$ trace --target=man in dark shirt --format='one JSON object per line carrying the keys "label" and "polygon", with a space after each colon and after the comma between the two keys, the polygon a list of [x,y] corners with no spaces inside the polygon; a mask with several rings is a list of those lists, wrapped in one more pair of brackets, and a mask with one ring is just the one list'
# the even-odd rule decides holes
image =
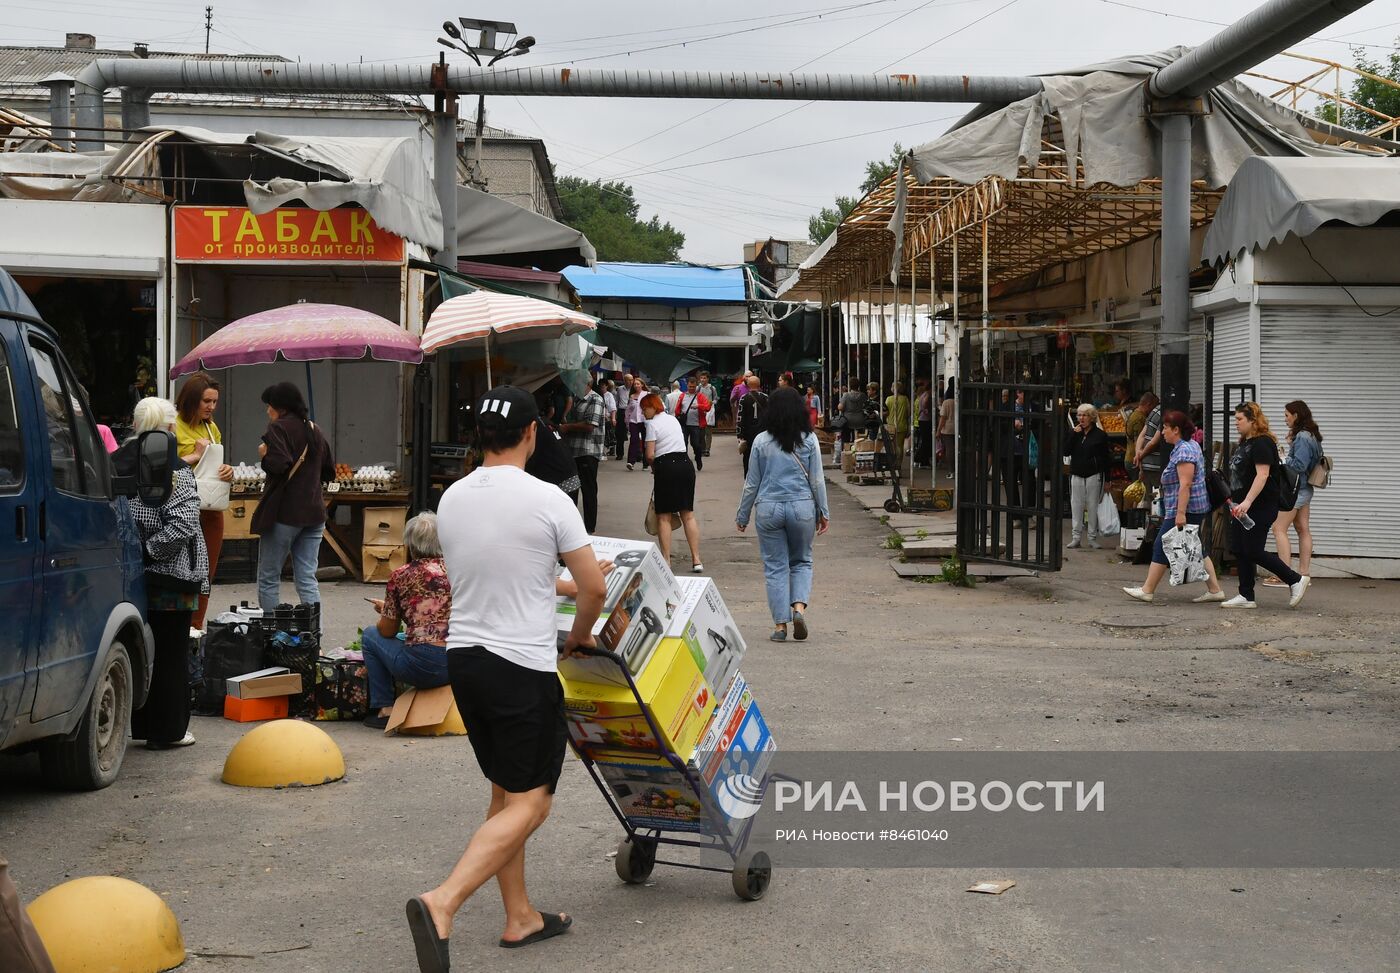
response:
{"label": "man in dark shirt", "polygon": [[761,391],[759,377],[751,375],[747,381],[749,392],[738,402],[738,425],[739,445],[742,456],[744,473],[747,476],[752,445],[757,436],[764,431],[764,413],[768,399],[767,395]]}
{"label": "man in dark shirt", "polygon": [[524,468],[527,473],[543,481],[557,486],[577,504],[580,487],[580,478],[571,452],[564,444],[560,435],[536,418],[536,446]]}

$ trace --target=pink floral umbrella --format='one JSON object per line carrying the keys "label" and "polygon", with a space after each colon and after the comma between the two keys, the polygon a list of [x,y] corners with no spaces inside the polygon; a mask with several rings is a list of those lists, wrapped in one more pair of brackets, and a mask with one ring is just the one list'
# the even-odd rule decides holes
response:
{"label": "pink floral umbrella", "polygon": [[356,360],[367,358],[380,361],[418,364],[424,357],[417,338],[393,322],[369,311],[340,305],[301,302],[258,313],[233,321],[199,344],[170,369],[171,380],[202,369],[219,369],[241,365],[266,364],[281,360],[308,363],[327,359]]}

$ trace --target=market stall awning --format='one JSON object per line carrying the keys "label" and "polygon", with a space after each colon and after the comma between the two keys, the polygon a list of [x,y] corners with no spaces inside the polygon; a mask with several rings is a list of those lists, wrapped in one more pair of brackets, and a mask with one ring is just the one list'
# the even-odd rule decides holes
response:
{"label": "market stall awning", "polygon": [[745,267],[716,268],[685,264],[657,264],[600,262],[592,269],[578,266],[565,268],[562,273],[583,300],[627,300],[678,307],[747,303],[751,294]]}
{"label": "market stall awning", "polygon": [[300,302],[243,317],[221,328],[190,351],[169,370],[172,380],[202,369],[218,369],[244,365],[267,364],[278,360],[300,362],[368,359],[417,365],[424,358],[417,338],[397,324],[370,311],[339,305]]}
{"label": "market stall awning", "polygon": [[594,265],[597,259],[596,251],[582,232],[496,196],[459,184],[457,192],[458,255],[465,259],[481,259],[513,265],[556,271],[572,265]]}
{"label": "market stall awning", "polygon": [[1327,159],[1257,157],[1245,161],[1229,185],[1204,242],[1203,260],[1215,264],[1282,241],[1291,233],[1302,239],[1330,221],[1355,226],[1368,226],[1400,208],[1400,161],[1385,158]]}
{"label": "market stall awning", "polygon": [[710,363],[687,348],[667,343],[604,322],[591,332],[585,332],[583,336],[595,345],[606,346],[615,357],[625,358],[656,383],[667,383],[697,369],[709,367]]}
{"label": "market stall awning", "polygon": [[430,354],[445,348],[486,342],[489,338],[502,341],[553,339],[585,331],[599,323],[591,315],[535,298],[480,289],[445,301],[433,311],[424,329],[421,343],[423,352]]}

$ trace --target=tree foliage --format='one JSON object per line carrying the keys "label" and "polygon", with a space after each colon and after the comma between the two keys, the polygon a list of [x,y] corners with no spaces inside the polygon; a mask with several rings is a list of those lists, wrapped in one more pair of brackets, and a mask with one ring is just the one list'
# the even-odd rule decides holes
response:
{"label": "tree foliage", "polygon": [[563,209],[563,223],[583,232],[596,249],[600,260],[653,263],[676,261],[685,242],[685,235],[667,222],[663,224],[655,214],[647,222],[640,219],[640,208],[631,186],[621,182],[590,181],[572,176],[563,176],[556,181]]}
{"label": "tree foliage", "polygon": [[864,195],[872,191],[896,171],[900,160],[906,150],[896,141],[888,158],[869,161],[865,164],[865,179],[860,183],[860,196],[837,196],[832,207],[824,207],[815,215],[809,218],[809,238],[812,243],[820,243],[835,230],[842,220],[855,206]]}
{"label": "tree foliage", "polygon": [[[1355,78],[1344,98],[1390,117],[1400,117],[1400,89],[1377,79],[1362,75]],[[1335,101],[1327,101],[1318,108],[1318,117],[1356,131],[1365,132],[1381,124],[1384,120],[1359,108],[1344,104],[1339,115]],[[1384,61],[1368,58],[1363,49],[1352,49],[1356,67],[1360,71],[1400,83],[1400,51],[1390,53]]]}

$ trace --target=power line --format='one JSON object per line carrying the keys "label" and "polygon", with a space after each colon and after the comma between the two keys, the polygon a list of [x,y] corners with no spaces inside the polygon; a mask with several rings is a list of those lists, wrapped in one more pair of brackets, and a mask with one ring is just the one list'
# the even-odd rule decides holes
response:
{"label": "power line", "polygon": [[[1098,0],[1098,2],[1128,9],[1143,13],[1154,14],[1174,19],[1220,27],[1230,27],[1230,23],[1177,14],[1166,11],[1138,6],[1118,0]],[[1367,47],[1390,51],[1400,50],[1393,45],[1385,45],[1343,40],[1343,37],[1312,36],[1301,43],[1316,42],[1338,43],[1351,47]]]}
{"label": "power line", "polygon": [[877,73],[926,51],[931,47],[977,25],[1019,2],[1019,0],[1010,0],[1007,3],[977,18],[969,23],[934,40],[925,45],[894,60],[876,69]]}

